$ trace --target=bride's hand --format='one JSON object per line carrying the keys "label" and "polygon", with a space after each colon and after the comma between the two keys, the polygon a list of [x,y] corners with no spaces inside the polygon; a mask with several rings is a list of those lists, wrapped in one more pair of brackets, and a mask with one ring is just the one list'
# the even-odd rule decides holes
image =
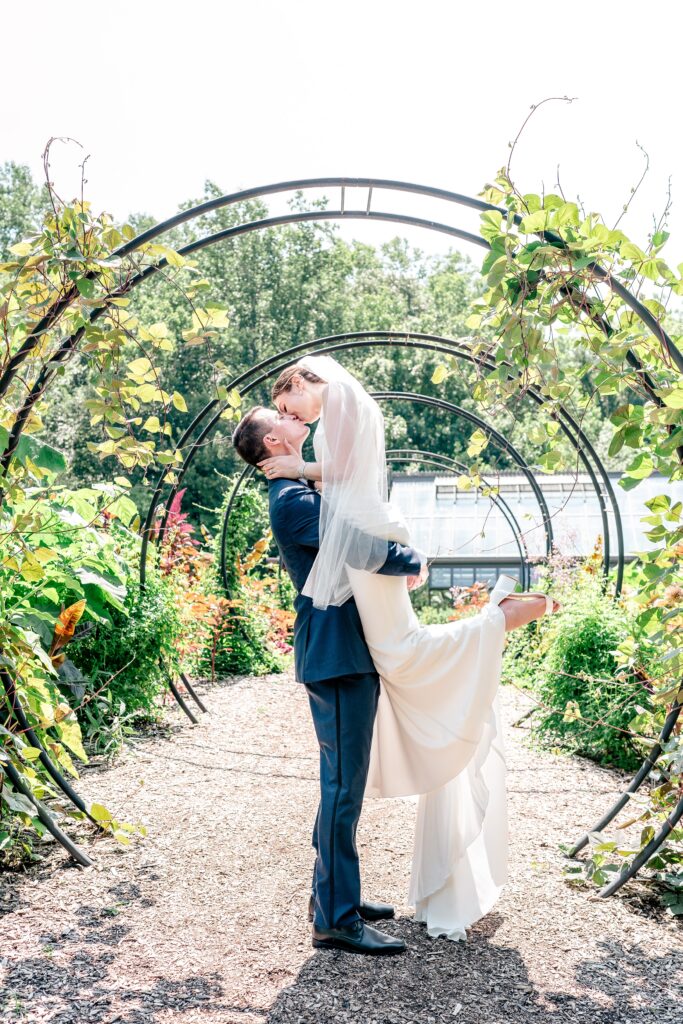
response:
{"label": "bride's hand", "polygon": [[303,459],[295,450],[289,442],[284,442],[291,454],[272,456],[258,463],[259,468],[263,471],[266,477],[270,480],[281,478],[298,479],[301,475]]}

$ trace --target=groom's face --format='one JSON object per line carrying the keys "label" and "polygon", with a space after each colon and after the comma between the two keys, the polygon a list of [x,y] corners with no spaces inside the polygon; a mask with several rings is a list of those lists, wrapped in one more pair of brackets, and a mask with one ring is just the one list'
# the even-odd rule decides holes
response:
{"label": "groom's face", "polygon": [[310,432],[309,426],[295,416],[282,414],[274,410],[264,410],[261,416],[269,420],[268,432],[264,438],[264,444],[270,450],[282,448],[286,450],[285,440],[295,448],[299,448]]}

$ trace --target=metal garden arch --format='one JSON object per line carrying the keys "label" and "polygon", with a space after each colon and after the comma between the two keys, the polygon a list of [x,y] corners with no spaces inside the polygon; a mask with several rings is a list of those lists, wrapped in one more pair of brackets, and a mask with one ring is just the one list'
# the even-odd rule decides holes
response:
{"label": "metal garden arch", "polygon": [[[219,197],[181,212],[149,229],[119,248],[116,255],[121,256],[134,252],[144,244],[162,236],[173,228],[205,214],[249,200],[272,195],[284,195],[312,189],[340,189],[340,200],[338,208],[302,211],[241,223],[198,239],[179,250],[184,257],[216,243],[256,231],[287,224],[327,220],[361,220],[399,223],[442,233],[485,249],[491,248],[485,238],[451,223],[451,212],[455,206],[481,212],[499,209],[493,205],[462,194],[418,184],[387,179],[338,177],[293,180],[259,187]],[[32,408],[44,393],[59,368],[76,350],[86,329],[81,328],[64,341],[35,379],[21,408],[17,411],[0,469],[6,470],[14,456]],[[622,299],[666,349],[673,364],[683,372],[683,356],[653,315],[634,295],[596,262],[588,267],[593,275]],[[446,213],[443,220],[416,217],[397,211],[372,209],[374,192],[385,193],[406,193],[443,203]],[[0,380],[0,396],[6,392],[26,358],[76,296],[75,288],[60,304],[43,317],[12,358]],[[655,745],[627,791],[599,823],[602,828],[612,819],[647,776],[661,752],[661,745],[671,733],[680,713],[680,705],[675,704],[668,717],[659,743]],[[644,864],[661,845],[683,815],[682,800],[659,832],[627,871],[602,891],[604,896],[615,891]],[[210,403],[188,428],[176,447],[183,452],[189,443],[190,462],[197,440],[195,432],[219,403]],[[662,405],[646,369],[635,352],[629,351],[626,357],[653,403]],[[149,532],[166,483],[166,473],[159,478],[145,523],[145,544],[149,539]],[[167,265],[164,259],[156,265],[148,267],[127,283],[118,294],[122,296]],[[345,193],[350,189],[368,190],[364,208],[348,208]],[[614,330],[606,317],[589,314],[608,337]],[[590,450],[581,438],[581,456],[598,494],[597,477],[582,456]],[[546,241],[563,247],[563,240],[549,231],[539,234]],[[73,845],[56,826],[55,836],[75,855]],[[620,566],[623,562],[623,540],[617,524]],[[105,305],[93,310],[91,319],[95,320],[105,312]],[[239,386],[251,377],[248,371],[237,379]],[[214,426],[203,426],[199,437],[206,436]],[[446,351],[434,342],[430,347],[435,351]],[[576,424],[566,419],[568,429],[578,429]],[[601,498],[601,512],[605,524],[605,504]],[[585,836],[574,848],[575,853],[586,840]],[[8,707],[14,712],[13,701],[8,697]]]}

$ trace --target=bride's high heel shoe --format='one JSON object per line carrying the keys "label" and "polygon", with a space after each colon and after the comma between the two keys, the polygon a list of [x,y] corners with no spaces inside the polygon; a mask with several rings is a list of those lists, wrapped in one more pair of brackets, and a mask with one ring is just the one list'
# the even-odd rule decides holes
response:
{"label": "bride's high heel shoe", "polygon": [[539,592],[533,592],[513,593],[519,581],[510,575],[501,574],[498,578],[490,594],[490,604],[499,605],[504,599],[521,600],[525,600],[531,598],[544,598],[545,602],[545,609],[543,614],[552,614],[556,611],[552,595]]}

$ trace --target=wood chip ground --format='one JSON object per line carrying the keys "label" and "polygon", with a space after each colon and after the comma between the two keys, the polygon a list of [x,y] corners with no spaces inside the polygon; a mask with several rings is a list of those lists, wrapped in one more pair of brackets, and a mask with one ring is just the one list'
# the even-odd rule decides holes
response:
{"label": "wood chip ground", "polygon": [[571,841],[604,810],[623,785],[623,777],[585,761],[530,748],[527,730],[511,726],[528,707],[524,695],[504,687],[511,833],[510,881],[495,910],[473,928],[466,944],[428,938],[406,904],[415,804],[410,800],[366,802],[358,835],[365,896],[395,902],[398,916],[383,926],[409,943],[407,954],[385,960],[311,949],[306,910],[312,863],[310,835],[318,793],[316,746],[304,689],[286,675],[200,687],[211,710],[194,728],[175,707],[168,710],[168,727],[132,741],[113,767],[90,765],[77,786],[87,799],[100,801],[124,820],[144,822],[149,832],[125,848],[83,826],[69,829],[97,863],[91,870],[75,868],[60,847],[45,846],[42,862],[27,872],[0,877],[0,1020],[18,1024],[305,1024],[356,1022],[367,1024],[530,1024],[536,1022],[603,1024],[679,1024],[683,1018],[683,948],[681,928],[636,883],[608,901],[570,885],[562,878],[560,843]]}

